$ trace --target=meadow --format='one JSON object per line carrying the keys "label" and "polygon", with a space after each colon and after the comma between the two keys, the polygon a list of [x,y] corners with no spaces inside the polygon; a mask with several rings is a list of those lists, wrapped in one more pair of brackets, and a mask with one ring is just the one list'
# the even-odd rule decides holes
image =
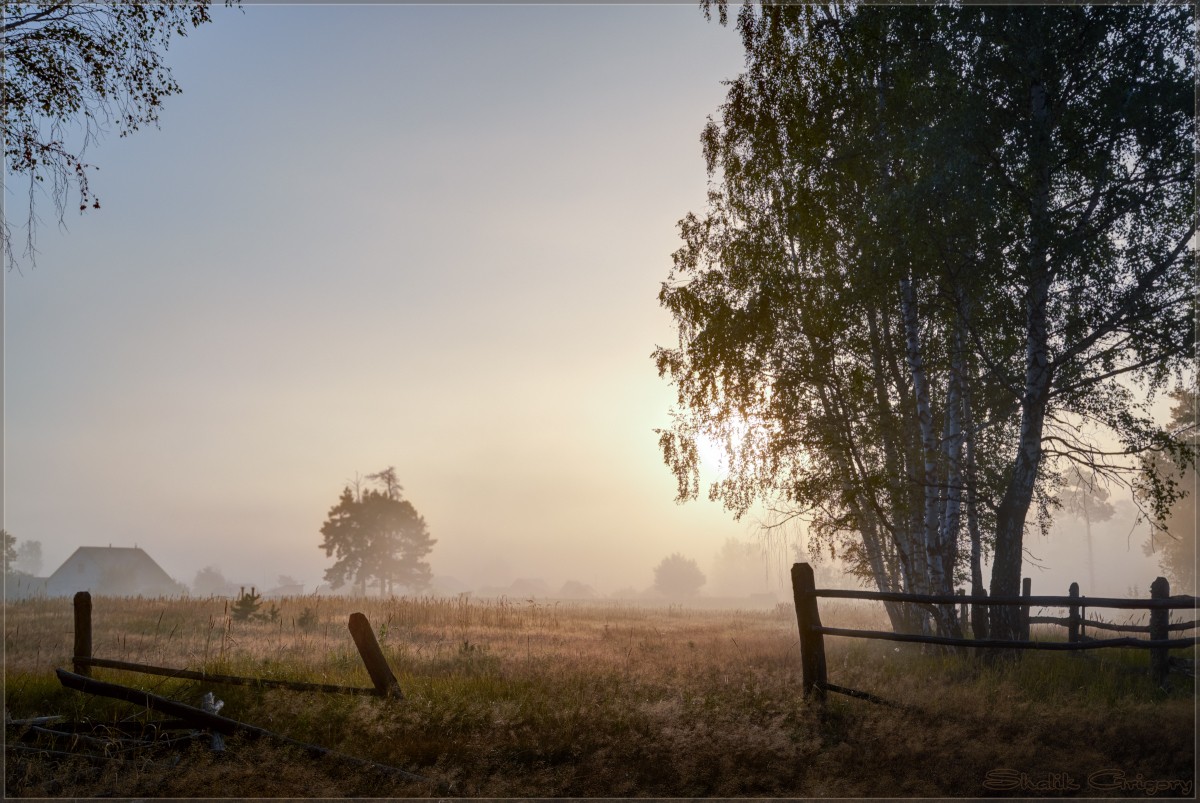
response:
{"label": "meadow", "polygon": [[[789,605],[763,611],[519,600],[294,598],[278,601],[275,621],[237,622],[222,599],[95,599],[92,653],[103,658],[228,674],[369,687],[371,683],[345,625],[351,611],[366,613],[404,692],[403,700],[218,685],[97,668],[92,676],[196,705],[209,690],[225,702],[221,714],[296,740],[421,775],[417,781],[331,757],[315,759],[270,739],[230,738],[218,753],[205,738],[166,752],[113,748],[86,756],[44,752],[18,728],[6,727],[5,795],[44,797],[396,797],[689,797],[1142,796],[1195,795],[1195,690],[1192,678],[1173,674],[1169,691],[1153,687],[1144,651],[1103,650],[1086,653],[1027,653],[1012,662],[862,640],[827,639],[829,681],[884,697],[893,707],[832,694],[824,706],[802,697],[796,619]],[[73,623],[70,599],[12,602],[5,606],[5,719],[61,715],[68,721],[113,729],[162,719],[134,705],[63,689],[53,668],[70,668]],[[881,609],[870,603],[827,603],[820,610],[827,626],[878,628],[885,624]]]}

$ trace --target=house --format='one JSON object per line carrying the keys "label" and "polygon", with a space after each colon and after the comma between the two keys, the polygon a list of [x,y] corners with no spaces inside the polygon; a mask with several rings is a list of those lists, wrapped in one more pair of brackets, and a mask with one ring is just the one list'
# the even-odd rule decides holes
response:
{"label": "house", "polygon": [[110,547],[80,547],[53,573],[47,578],[45,592],[47,596],[71,596],[80,591],[89,591],[93,594],[112,596],[166,596],[179,594],[185,589],[174,580],[140,547]]}
{"label": "house", "polygon": [[[302,583],[288,582],[281,582],[278,586],[264,592],[263,596],[267,598],[298,597],[304,594],[304,587]],[[282,580],[291,578],[279,578]]]}

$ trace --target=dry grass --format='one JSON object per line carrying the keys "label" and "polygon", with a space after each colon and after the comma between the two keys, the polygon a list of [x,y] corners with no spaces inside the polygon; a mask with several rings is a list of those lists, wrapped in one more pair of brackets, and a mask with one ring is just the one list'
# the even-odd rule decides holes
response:
{"label": "dry grass", "polygon": [[[283,599],[276,623],[232,623],[221,600],[99,600],[94,603],[94,654],[98,657],[253,676],[370,686],[345,624],[351,610],[367,614],[407,696],[399,701],[214,686],[100,669],[95,675],[196,704],[209,689],[227,702],[221,713],[305,742],[419,773],[463,796],[526,797],[579,796],[981,796],[989,771],[1006,768],[1025,773],[1031,784],[1065,774],[1083,785],[1085,795],[1112,792],[1087,788],[1087,777],[1098,770],[1118,770],[1130,778],[1194,781],[1194,687],[1180,678],[1169,695],[1154,689],[1143,672],[1146,654],[1110,650],[1088,656],[1029,653],[1018,663],[993,665],[881,643],[829,639],[829,680],[906,704],[899,710],[834,696],[824,708],[801,699],[795,617],[784,607],[774,613],[517,601]],[[432,796],[443,790],[327,759],[311,760],[275,743],[234,741],[219,755],[200,744],[186,750],[94,762],[8,752],[7,794],[31,796]],[[73,635],[70,601],[15,602],[6,608],[6,709],[14,718],[55,713],[91,723],[155,719],[132,706],[63,690],[50,670],[69,663]],[[833,626],[875,628],[883,622],[870,604],[822,604],[822,620]],[[318,623],[308,631],[297,624],[305,608],[315,608]]]}

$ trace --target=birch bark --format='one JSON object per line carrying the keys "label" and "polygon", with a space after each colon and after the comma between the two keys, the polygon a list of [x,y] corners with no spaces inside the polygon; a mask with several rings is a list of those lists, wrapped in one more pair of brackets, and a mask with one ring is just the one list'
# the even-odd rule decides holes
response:
{"label": "birch bark", "polygon": [[[1031,82],[1029,96],[1032,129],[1028,157],[1033,180],[1029,200],[1030,239],[1027,263],[1025,372],[1018,446],[1007,485],[998,509],[994,567],[992,572],[991,597],[1020,596],[1024,528],[1043,454],[1042,438],[1052,376],[1048,342],[1048,304],[1051,282],[1048,260],[1048,243],[1051,232],[1049,209],[1051,180],[1050,117],[1045,86],[1036,76]],[[1019,612],[1016,607],[999,606],[992,609],[992,634],[996,639],[1017,638]]]}

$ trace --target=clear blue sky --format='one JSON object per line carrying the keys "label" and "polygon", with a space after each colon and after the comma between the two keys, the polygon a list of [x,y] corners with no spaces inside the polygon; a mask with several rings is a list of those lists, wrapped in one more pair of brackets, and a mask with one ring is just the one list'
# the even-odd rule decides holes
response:
{"label": "clear blue sky", "polygon": [[[247,4],[241,11],[216,7],[214,22],[171,46],[170,62],[185,92],[167,102],[159,129],[105,140],[88,153],[103,209],[68,218],[69,233],[44,225],[38,268],[5,276],[5,526],[19,538],[42,541],[48,573],[79,545],[142,545],[176,578],[189,583],[202,565],[217,565],[231,580],[269,584],[281,573],[314,585],[329,562],[318,549],[320,524],[347,480],[392,465],[438,541],[430,560],[434,571],[475,585],[538,576],[555,585],[572,578],[606,590],[650,585],[654,563],[674,551],[696,558],[705,571],[725,538],[754,536],[712,503],[674,504],[675,480],[660,461],[653,428],[668,424],[671,389],[657,377],[649,354],[675,335],[655,297],[678,245],[675,223],[704,204],[706,181],[698,134],[742,65],[741,39],[690,5],[296,6]],[[1138,545],[1114,530],[1101,560],[1141,561]],[[1077,565],[1082,545],[1063,543],[1065,561]]]}

